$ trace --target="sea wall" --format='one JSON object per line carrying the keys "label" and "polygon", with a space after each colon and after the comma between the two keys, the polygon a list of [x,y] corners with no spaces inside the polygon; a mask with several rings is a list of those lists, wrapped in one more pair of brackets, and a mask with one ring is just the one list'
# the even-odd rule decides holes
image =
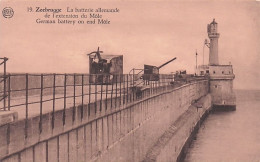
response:
{"label": "sea wall", "polygon": [[[183,161],[186,154],[187,149],[197,132],[199,128],[201,123],[202,123],[209,113],[212,107],[212,102],[211,95],[209,94],[202,97],[198,100],[196,104],[191,105],[184,113],[180,115],[178,119],[174,122],[171,125],[165,132],[158,140],[154,146],[147,155],[145,161],[156,161],[160,162],[171,161]],[[201,108],[197,108],[198,104],[202,106]]]}
{"label": "sea wall", "polygon": [[[39,128],[40,117],[38,116],[29,119],[28,121],[24,120],[20,120],[0,127],[0,160],[4,162],[9,161],[17,162],[30,161],[103,161],[140,161],[144,160],[147,154],[158,140],[169,128],[173,122],[178,121],[182,114],[190,111],[194,123],[198,118],[198,114],[202,114],[203,109],[199,109],[197,114],[195,107],[190,108],[190,105],[202,97],[208,95],[208,80],[203,80],[190,83],[177,87],[170,85],[155,88],[152,93],[151,89],[143,90],[142,98],[125,104],[119,97],[100,101],[87,105],[68,108],[65,113],[61,110],[45,114],[41,117],[42,124]],[[187,131],[186,126],[179,130],[188,134],[190,129]],[[178,146],[177,151],[181,149],[181,144],[177,143]],[[180,134],[181,141],[186,138]],[[157,158],[164,160],[162,155]],[[52,122],[53,115],[55,119],[53,124]]]}

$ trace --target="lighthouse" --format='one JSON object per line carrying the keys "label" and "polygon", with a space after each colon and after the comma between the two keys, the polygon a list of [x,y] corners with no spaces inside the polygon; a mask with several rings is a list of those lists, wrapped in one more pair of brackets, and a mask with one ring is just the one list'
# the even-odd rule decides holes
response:
{"label": "lighthouse", "polygon": [[209,40],[210,38],[210,46],[209,61],[209,65],[219,65],[218,54],[218,39],[220,35],[217,31],[218,25],[218,24],[215,20],[214,18],[213,21],[209,24],[208,25],[207,29]]}
{"label": "lighthouse", "polygon": [[214,18],[213,21],[207,26],[208,36],[210,40],[209,49],[209,67],[208,65],[209,73],[210,87],[210,91],[212,98],[213,109],[214,108],[228,110],[236,110],[236,98],[233,89],[233,81],[235,77],[234,73],[233,72],[233,68],[231,64],[226,65],[220,64],[219,65],[218,52],[218,39],[220,35],[218,32],[218,23],[217,23]]}

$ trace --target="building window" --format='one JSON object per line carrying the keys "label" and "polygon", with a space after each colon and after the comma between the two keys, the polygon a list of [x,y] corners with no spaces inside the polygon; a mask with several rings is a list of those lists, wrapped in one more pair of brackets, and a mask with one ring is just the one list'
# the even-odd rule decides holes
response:
{"label": "building window", "polygon": [[217,88],[217,85],[215,85],[215,88]]}
{"label": "building window", "polygon": [[217,72],[213,71],[213,75],[214,74]]}
{"label": "building window", "polygon": [[206,70],[207,75],[209,72],[209,70]]}
{"label": "building window", "polygon": [[222,71],[222,74],[224,74],[224,71]]}

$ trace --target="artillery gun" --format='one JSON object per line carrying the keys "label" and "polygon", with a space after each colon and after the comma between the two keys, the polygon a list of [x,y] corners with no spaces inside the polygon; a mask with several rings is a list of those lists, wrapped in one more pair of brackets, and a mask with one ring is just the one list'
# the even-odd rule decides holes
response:
{"label": "artillery gun", "polygon": [[[159,69],[161,69],[163,67],[176,59],[176,57],[174,57],[174,58],[157,67],[158,66],[148,65],[144,64],[144,69],[133,69],[129,72],[130,74],[133,70],[133,78],[134,76],[132,87],[132,92],[133,90],[136,94],[136,98],[138,98],[142,96],[142,91],[143,91],[147,88],[149,88],[149,86],[148,86],[150,81],[159,81],[160,77],[159,76]],[[135,70],[136,70],[140,71],[136,74],[135,75]],[[141,76],[141,78],[139,74],[142,72],[144,72]]]}
{"label": "artillery gun", "polygon": [[148,65],[144,65],[144,69],[143,80],[154,81],[159,81],[159,69],[161,69],[163,67],[176,59],[176,57],[174,57],[174,58],[161,65],[157,67],[157,66]]}
{"label": "artillery gun", "polygon": [[89,57],[89,61],[90,65],[89,72],[91,74],[109,74],[110,72],[111,63],[107,61],[108,60],[102,58],[100,53],[103,53],[103,51],[100,51],[98,46],[98,48],[97,51],[92,52],[86,55],[90,56]]}

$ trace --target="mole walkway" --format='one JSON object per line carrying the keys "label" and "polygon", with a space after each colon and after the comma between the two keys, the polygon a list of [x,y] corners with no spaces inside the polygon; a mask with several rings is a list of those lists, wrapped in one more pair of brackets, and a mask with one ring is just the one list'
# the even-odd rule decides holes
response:
{"label": "mole walkway", "polygon": [[[54,98],[53,95],[43,95],[41,100],[40,95],[34,95],[28,96],[28,102],[27,107],[26,104],[26,96],[15,97],[11,97],[10,102],[11,107],[10,110],[18,113],[18,120],[20,120],[26,118],[26,107],[28,108],[28,118],[36,116],[40,114],[41,110],[43,115],[44,114],[54,111],[65,109],[75,106],[96,102],[103,99],[109,99],[115,97],[119,97],[128,94],[128,96],[131,88],[133,88],[129,86],[128,89],[121,89],[121,93],[119,89],[114,89],[117,87],[114,85],[107,85],[109,86],[104,85],[101,92],[101,87],[99,84],[98,86],[92,85],[91,88],[87,87],[84,87],[83,94],[83,98],[82,95],[82,89],[80,88],[76,88],[75,90],[75,94],[73,88],[71,89],[67,89],[66,92],[66,97],[64,97],[64,94],[55,94]],[[3,104],[3,99],[0,103],[2,106]],[[85,91],[88,94],[84,94]],[[113,87],[113,91],[112,93],[112,89]],[[89,97],[89,93],[91,94]],[[42,100],[42,102],[39,101]],[[52,99],[55,98],[54,100]]]}

